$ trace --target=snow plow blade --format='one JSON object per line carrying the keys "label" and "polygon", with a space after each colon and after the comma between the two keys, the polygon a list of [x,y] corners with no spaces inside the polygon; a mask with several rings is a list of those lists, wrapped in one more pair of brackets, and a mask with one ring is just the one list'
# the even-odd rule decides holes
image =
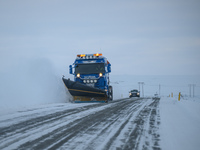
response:
{"label": "snow plow blade", "polygon": [[71,81],[70,79],[66,79],[63,77],[62,79],[65,85],[69,92],[73,97],[73,102],[81,103],[82,102],[107,102],[108,97],[107,96],[106,91],[93,87],[82,84],[78,82]]}

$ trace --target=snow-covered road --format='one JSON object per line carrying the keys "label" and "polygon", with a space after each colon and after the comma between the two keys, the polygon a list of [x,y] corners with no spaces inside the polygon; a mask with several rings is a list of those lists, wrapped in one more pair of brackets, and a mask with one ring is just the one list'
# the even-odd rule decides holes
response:
{"label": "snow-covered road", "polygon": [[160,139],[159,128],[160,124],[159,105],[159,100],[132,98],[130,99],[123,99],[111,102],[107,104],[101,104],[97,103],[91,104],[62,104],[48,105],[44,107],[40,107],[17,112],[12,114],[12,113],[0,116],[0,149],[74,149],[139,149],[160,149]]}

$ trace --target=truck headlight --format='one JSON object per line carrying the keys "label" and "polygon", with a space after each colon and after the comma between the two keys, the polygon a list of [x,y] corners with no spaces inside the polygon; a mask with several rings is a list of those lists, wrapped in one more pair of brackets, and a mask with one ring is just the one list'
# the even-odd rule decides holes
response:
{"label": "truck headlight", "polygon": [[95,78],[94,83],[97,83],[97,80]]}
{"label": "truck headlight", "polygon": [[99,73],[99,77],[102,77],[104,75],[101,73]]}
{"label": "truck headlight", "polygon": [[79,72],[77,75],[78,79],[80,76]]}
{"label": "truck headlight", "polygon": [[84,83],[86,83],[86,80],[83,80]]}
{"label": "truck headlight", "polygon": [[137,93],[138,96],[140,93]]}

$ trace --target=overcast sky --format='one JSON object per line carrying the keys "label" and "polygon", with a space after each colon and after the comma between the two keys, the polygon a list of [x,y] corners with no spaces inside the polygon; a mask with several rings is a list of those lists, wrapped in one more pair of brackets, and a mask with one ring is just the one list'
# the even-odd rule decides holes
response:
{"label": "overcast sky", "polygon": [[108,58],[112,66],[112,74],[151,75],[200,75],[200,0],[168,0],[164,1],[158,0],[142,0],[144,1],[135,0],[62,0],[0,0],[0,72],[8,67],[12,67],[20,60],[27,60],[39,57],[40,58],[47,59],[58,69],[60,73],[68,73],[68,66],[73,63],[77,54],[86,53],[101,53]]}

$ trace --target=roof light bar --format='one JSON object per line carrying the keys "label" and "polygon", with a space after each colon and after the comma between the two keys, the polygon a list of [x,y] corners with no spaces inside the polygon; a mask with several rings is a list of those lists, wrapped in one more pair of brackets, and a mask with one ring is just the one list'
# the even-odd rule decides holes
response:
{"label": "roof light bar", "polygon": [[95,59],[97,57],[102,56],[102,53],[98,53],[94,54],[78,54],[77,57],[84,59]]}

